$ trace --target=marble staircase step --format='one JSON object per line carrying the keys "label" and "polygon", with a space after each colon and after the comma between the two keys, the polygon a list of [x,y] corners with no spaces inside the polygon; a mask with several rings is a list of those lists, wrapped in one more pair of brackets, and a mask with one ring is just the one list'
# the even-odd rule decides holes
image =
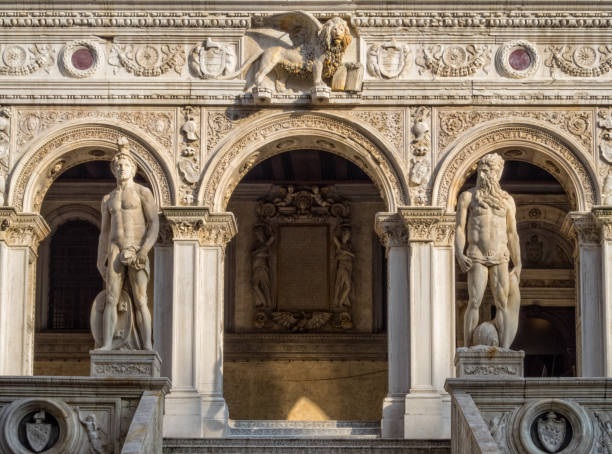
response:
{"label": "marble staircase step", "polygon": [[335,438],[339,439],[358,438],[363,439],[380,437],[380,423],[376,421],[298,421],[276,420],[234,420],[229,423],[230,429],[229,438],[271,438],[275,437],[284,438]]}
{"label": "marble staircase step", "polygon": [[164,439],[163,454],[322,454],[450,454],[450,440],[394,440],[372,439],[307,439],[285,438],[267,438],[233,439]]}

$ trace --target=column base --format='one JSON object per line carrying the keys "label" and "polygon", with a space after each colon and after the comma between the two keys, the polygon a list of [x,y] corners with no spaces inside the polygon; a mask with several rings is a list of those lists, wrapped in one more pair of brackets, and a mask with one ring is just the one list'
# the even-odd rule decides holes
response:
{"label": "column base", "polygon": [[195,391],[172,391],[166,396],[164,422],[163,429],[164,437],[171,438],[222,438],[227,435],[229,418],[226,402],[222,397],[214,396],[203,396]]}
{"label": "column base", "polygon": [[443,395],[434,392],[430,393],[418,393],[405,395],[404,439],[449,439],[451,435],[451,401],[449,395]]}
{"label": "column base", "polygon": [[395,395],[393,396],[387,396],[383,401],[381,428],[381,437],[387,439],[404,439],[404,425],[405,403],[405,395]]}

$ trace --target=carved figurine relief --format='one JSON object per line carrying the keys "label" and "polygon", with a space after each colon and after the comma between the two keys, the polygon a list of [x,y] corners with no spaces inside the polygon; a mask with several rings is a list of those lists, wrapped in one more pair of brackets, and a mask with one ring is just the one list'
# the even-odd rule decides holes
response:
{"label": "carved figurine relief", "polygon": [[612,206],[612,174],[609,174],[605,177],[602,192],[602,200],[603,204],[608,206]]}
{"label": "carved figurine relief", "polygon": [[[469,347],[475,345],[489,345],[509,348],[517,332],[520,303],[519,283],[522,266],[519,239],[516,227],[516,207],[513,199],[499,184],[504,163],[503,157],[495,153],[486,154],[477,164],[477,186],[460,194],[457,205],[455,244],[456,259],[462,272],[468,272],[468,290],[469,298],[464,320],[464,346]],[[495,320],[478,325],[479,309],[487,285],[488,280],[497,310]],[[509,271],[510,260],[514,267]]]}
{"label": "carved figurine relief", "polygon": [[412,109],[413,122],[411,130],[412,135],[411,146],[412,157],[410,161],[409,181],[411,188],[411,202],[416,205],[422,206],[428,204],[428,185],[431,174],[431,157],[430,153],[431,145],[431,134],[430,130],[431,116],[431,109],[423,106]]}
{"label": "carved figurine relief", "polygon": [[233,45],[215,41],[208,37],[203,46],[199,45],[193,48],[190,54],[190,67],[195,74],[204,79],[212,79],[230,74],[236,70],[237,58]]}
{"label": "carved figurine relief", "polygon": [[367,51],[366,64],[366,68],[370,76],[380,79],[391,79],[400,78],[410,67],[410,62],[411,52],[407,44],[399,45],[393,37],[391,41],[380,44],[375,43],[370,45]]}
{"label": "carved figurine relief", "polygon": [[87,438],[89,442],[90,450],[91,454],[108,454],[109,451],[105,433],[99,425],[95,414],[93,413],[87,414],[83,419],[79,407],[75,408],[80,423],[81,423],[87,435]]}
{"label": "carved figurine relief", "polygon": [[134,349],[152,350],[151,331],[151,317],[147,303],[147,287],[150,275],[149,252],[157,240],[159,229],[158,208],[150,190],[134,182],[133,178],[137,169],[136,163],[129,149],[129,144],[126,138],[119,138],[118,143],[118,151],[111,163],[111,169],[116,179],[117,188],[103,198],[101,211],[102,215],[97,266],[105,284],[105,288],[95,299],[91,313],[91,327],[96,346],[101,350]]}
{"label": "carved figurine relief", "polygon": [[[266,197],[260,200],[257,209],[257,222],[253,231],[254,240],[251,252],[251,286],[255,310],[253,325],[259,329],[299,332],[319,329],[325,326],[338,329],[349,329],[353,327],[351,312],[351,292],[353,288],[353,262],[356,256],[351,247],[350,209],[347,201],[341,198],[332,186],[292,186],[274,186]],[[283,288],[287,283],[300,281],[309,273],[320,277],[315,281],[298,282],[300,286],[307,285],[321,298],[313,302],[318,309],[297,305],[293,300],[300,301],[295,288]],[[310,264],[309,272],[302,268],[298,275],[285,269],[282,264],[288,266],[297,262]],[[290,243],[283,243],[282,235],[288,235]],[[283,282],[283,276],[287,276],[287,281]],[[322,286],[314,291],[316,285]],[[283,251],[286,246],[289,250]]]}
{"label": "carved figurine relief", "polygon": [[269,47],[253,55],[236,71],[221,78],[231,79],[246,71],[253,63],[258,62],[258,67],[252,83],[244,91],[263,88],[264,80],[274,72],[275,91],[285,92],[287,79],[291,76],[309,81],[312,88],[323,97],[328,89],[357,91],[361,89],[362,69],[360,63],[342,63],[343,56],[352,39],[348,25],[344,20],[338,17],[331,18],[323,24],[310,13],[295,11],[259,18],[257,25],[277,29],[288,33],[293,45],[290,49],[285,45]]}
{"label": "carved figurine relief", "polygon": [[195,187],[200,177],[200,170],[199,161],[200,157],[199,124],[199,119],[200,109],[188,106],[183,109],[185,120],[180,130],[182,134],[183,140],[182,148],[177,163],[178,170],[182,180],[180,191],[180,198],[182,203],[188,205],[192,204],[195,199],[194,193]]}
{"label": "carved figurine relief", "polygon": [[612,109],[608,108],[598,110],[598,120],[597,124],[599,128],[599,149],[603,158],[607,163],[612,164]]}

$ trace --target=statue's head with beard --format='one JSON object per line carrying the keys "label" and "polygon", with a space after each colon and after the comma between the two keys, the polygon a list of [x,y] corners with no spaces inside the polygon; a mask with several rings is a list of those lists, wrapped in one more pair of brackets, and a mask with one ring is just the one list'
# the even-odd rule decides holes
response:
{"label": "statue's head with beard", "polygon": [[494,209],[502,209],[504,202],[508,195],[501,187],[499,183],[503,169],[504,161],[502,157],[496,153],[490,153],[482,157],[478,163],[477,170],[477,183],[475,197],[476,202],[481,206],[485,208],[490,207]]}

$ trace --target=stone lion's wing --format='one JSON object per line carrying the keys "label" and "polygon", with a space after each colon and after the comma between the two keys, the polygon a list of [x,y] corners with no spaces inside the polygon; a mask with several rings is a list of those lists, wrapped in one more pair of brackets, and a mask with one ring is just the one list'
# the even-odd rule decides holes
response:
{"label": "stone lion's wing", "polygon": [[265,24],[268,26],[288,33],[291,40],[296,47],[305,44],[311,43],[317,36],[322,26],[321,22],[311,14],[306,12],[296,11],[277,14],[266,17]]}

